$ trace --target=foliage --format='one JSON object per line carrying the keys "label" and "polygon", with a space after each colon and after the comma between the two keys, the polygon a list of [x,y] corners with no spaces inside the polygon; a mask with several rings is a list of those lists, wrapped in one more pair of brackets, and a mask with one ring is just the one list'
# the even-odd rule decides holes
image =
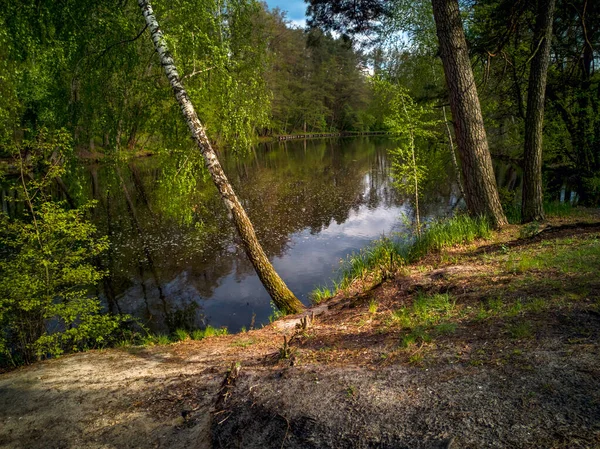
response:
{"label": "foliage", "polygon": [[476,239],[481,238],[486,239],[491,237],[491,227],[487,219],[480,217],[474,218],[461,214],[445,220],[434,221],[428,224],[426,229],[419,238],[418,236],[410,249],[410,260],[416,260],[431,252],[437,252],[444,248],[460,244],[469,243]]}
{"label": "foliage", "polygon": [[0,280],[0,356],[12,364],[29,363],[37,359],[69,352],[113,344],[124,338],[123,332],[131,317],[104,314],[99,298],[90,295],[90,290],[105,274],[93,264],[94,260],[108,248],[107,238],[96,237],[96,227],[84,218],[94,203],[75,209],[68,209],[64,203],[52,201],[48,194],[49,187],[64,171],[64,159],[70,151],[70,142],[64,132],[50,133],[42,129],[35,138],[11,149],[20,169],[20,176],[14,187],[21,195],[15,200],[25,208],[22,216],[11,217],[0,213],[0,270],[3,274]]}
{"label": "foliage", "polygon": [[24,362],[28,363],[39,358],[111,344],[123,323],[130,317],[116,317],[101,314],[102,307],[98,299],[89,296],[88,289],[99,281],[104,274],[96,269],[90,262],[107,248],[106,238],[95,238],[95,227],[84,219],[86,208],[75,210],[65,210],[62,205],[45,201],[36,209],[30,222],[11,219],[4,215],[0,216],[2,258],[0,266],[3,275],[0,281],[0,352],[14,363]]}
{"label": "foliage", "polygon": [[439,122],[432,118],[433,113],[430,105],[418,105],[412,98],[404,87],[376,77],[373,81],[375,91],[376,91],[385,110],[385,124],[397,138],[401,146],[391,150],[392,160],[392,172],[395,179],[394,186],[399,190],[414,197],[415,216],[417,233],[420,233],[419,186],[427,177],[427,169],[424,162],[425,156],[418,150],[416,139],[431,139],[437,136],[433,130]]}

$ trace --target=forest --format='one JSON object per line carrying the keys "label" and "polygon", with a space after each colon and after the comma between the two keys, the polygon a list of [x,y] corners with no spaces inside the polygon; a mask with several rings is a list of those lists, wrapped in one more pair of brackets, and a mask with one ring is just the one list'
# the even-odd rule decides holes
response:
{"label": "forest", "polygon": [[[209,430],[212,447],[308,447],[453,447],[493,447],[490,429],[474,436],[456,427],[448,435],[444,403],[454,403],[457,393],[444,390],[445,377],[457,388],[489,389],[501,403],[497,423],[501,447],[576,447],[596,447],[599,433],[597,357],[600,308],[600,71],[600,2],[588,0],[306,0],[306,27],[295,26],[284,10],[256,0],[25,0],[0,2],[0,404],[12,404],[22,391],[2,387],[22,366],[76,360],[63,355],[88,352],[97,373],[114,369],[151,381],[153,398],[164,394],[148,367],[134,375],[94,349],[148,360],[215,355],[196,363],[225,376],[223,382],[202,378],[215,401],[192,396],[189,384],[177,383],[178,398],[169,412],[142,394],[135,400],[161,419],[174,412],[181,435],[198,425]],[[348,428],[329,410],[321,428],[269,390],[262,399],[236,386],[242,365],[252,365],[258,385],[270,385],[269,369],[290,373],[289,402],[295,404],[307,378],[319,396],[337,389],[333,366],[347,382],[336,401],[373,408],[376,433],[358,419]],[[377,366],[387,373],[389,392],[422,382],[441,392],[439,402],[419,402],[434,424],[413,431],[387,430],[384,418],[391,400],[361,393],[371,387]],[[0,419],[20,440],[0,433],[0,441],[28,447],[27,432],[0,413]],[[526,397],[504,396],[499,378],[515,379],[523,372]],[[511,432],[511,403],[539,407],[539,415],[522,413],[523,429]],[[562,394],[577,417],[553,433]],[[228,416],[205,424],[195,412],[205,409]],[[487,417],[488,408],[467,394],[469,407]],[[404,426],[418,408],[392,412]],[[318,398],[310,396],[306,414],[319,415]],[[574,400],[576,387],[575,378],[589,399]],[[252,428],[252,445],[244,445],[243,428]],[[253,416],[244,408],[249,402],[262,404]],[[179,366],[167,375],[194,376]],[[268,432],[278,435],[278,444],[263,441]],[[537,427],[534,420],[546,413],[549,418]],[[535,368],[528,357],[546,361]],[[109,444],[124,444],[115,433]],[[570,367],[558,376],[555,366]],[[329,379],[319,388],[318,375]]]}
{"label": "forest", "polygon": [[[44,295],[50,309],[53,294],[66,295],[59,310],[38,309],[16,352],[34,359],[34,351],[25,349],[60,337],[45,330],[45,319],[58,313],[75,335],[84,314],[94,318],[103,307],[87,300],[86,288],[114,275],[113,260],[102,262],[111,244],[86,218],[100,197],[82,192],[81,174],[77,175],[76,160],[124,160],[151,154],[172,155],[165,184],[168,200],[160,205],[162,214],[176,215],[205,230],[207,222],[175,199],[194,190],[195,178],[214,179],[252,263],[279,310],[297,311],[303,308],[275,271],[261,275],[260,265],[270,266],[245,212],[220,168],[210,168],[214,151],[244,159],[259,142],[290,135],[388,133],[400,143],[390,153],[395,189],[412,199],[416,232],[420,234],[419,187],[446,182],[449,165],[471,216],[487,216],[493,226],[501,227],[508,221],[543,222],[544,204],[564,198],[581,205],[597,205],[600,200],[600,75],[595,71],[600,37],[600,12],[593,2],[532,1],[430,2],[333,2],[313,0],[307,6],[307,29],[290,26],[283,11],[255,1],[189,1],[149,4],[159,35],[134,1],[4,3],[2,9],[2,53],[0,147],[5,163],[3,181],[3,267],[7,274],[3,289],[4,353],[12,356],[19,325],[11,331],[14,307],[24,313]],[[174,101],[173,91],[183,90],[205,137],[195,139],[209,171],[195,154],[186,124],[191,126],[184,103]],[[490,156],[523,168],[522,183],[511,181],[497,187]],[[127,208],[139,232],[140,224],[118,167],[113,177],[128,201]],[[71,262],[65,264],[49,254],[44,240],[62,250]],[[122,315],[92,332],[107,333],[121,326]],[[110,312],[116,312],[114,295],[104,282]],[[15,285],[37,286],[35,292],[15,293]],[[165,57],[170,58],[179,87],[168,72]],[[152,256],[144,243],[145,262],[152,266]],[[36,354],[53,352],[43,344]],[[68,296],[73,295],[82,303],[75,307]],[[64,343],[54,343],[53,349],[61,353]],[[269,287],[270,275],[277,285]]]}

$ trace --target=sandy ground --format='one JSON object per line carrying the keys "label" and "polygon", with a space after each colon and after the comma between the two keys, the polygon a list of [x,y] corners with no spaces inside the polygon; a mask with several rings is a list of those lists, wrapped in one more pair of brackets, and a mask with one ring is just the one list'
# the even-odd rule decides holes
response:
{"label": "sandy ground", "polygon": [[[305,329],[297,328],[298,317],[291,317],[270,326],[247,333],[149,348],[124,348],[78,354],[44,362],[0,375],[0,448],[481,448],[600,448],[600,275],[593,269],[561,279],[559,273],[532,270],[517,274],[505,271],[503,258],[488,256],[505,250],[509,241],[466,250],[458,256],[461,264],[439,263],[419,267],[365,292],[338,297],[317,308],[314,322]],[[452,332],[404,349],[398,344],[407,331],[389,323],[392,311],[412,301],[416,292],[450,292],[461,307]],[[557,302],[557,306],[477,318],[471,308],[501,294],[507,303],[513,296],[525,302],[535,294],[539,299],[574,298]],[[548,234],[548,240],[578,235],[582,249],[597,246],[600,234],[599,226]],[[283,335],[291,339],[288,351],[282,351]],[[530,247],[543,243],[540,237],[525,243]],[[368,308],[377,299],[377,312]],[[556,276],[560,282],[548,284]]]}

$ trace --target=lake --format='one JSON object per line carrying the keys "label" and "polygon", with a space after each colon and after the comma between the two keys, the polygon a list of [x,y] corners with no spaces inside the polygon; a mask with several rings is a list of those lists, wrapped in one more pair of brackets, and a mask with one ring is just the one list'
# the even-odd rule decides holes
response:
{"label": "lake", "polygon": [[[92,220],[101,232],[109,237],[112,247],[98,264],[110,272],[97,291],[112,311],[130,312],[155,332],[167,332],[175,327],[198,328],[208,325],[227,328],[231,332],[268,323],[273,310],[269,298],[239,244],[237,236],[211,180],[201,167],[201,160],[181,154],[160,155],[121,163],[84,164],[66,184],[78,202],[93,198],[97,201]],[[331,284],[343,259],[381,236],[406,232],[413,212],[408,196],[399,194],[392,185],[389,151],[396,143],[382,136],[272,143],[259,146],[243,157],[220,155],[224,168],[253,223],[260,241],[278,273],[302,302],[308,305],[310,292],[316,287]],[[442,161],[435,178],[424,185],[421,215],[426,218],[440,217],[450,213],[459,200],[450,163]]]}

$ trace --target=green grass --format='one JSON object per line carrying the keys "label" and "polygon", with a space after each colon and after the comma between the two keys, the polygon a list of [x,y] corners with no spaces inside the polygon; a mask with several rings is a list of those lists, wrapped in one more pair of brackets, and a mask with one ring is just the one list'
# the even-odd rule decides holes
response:
{"label": "green grass", "polygon": [[190,336],[186,330],[182,329],[178,329],[173,332],[172,337],[171,337],[174,342],[184,341],[190,338]]}
{"label": "green grass", "polygon": [[417,345],[421,343],[428,343],[432,341],[432,338],[428,330],[425,327],[419,326],[414,328],[411,332],[403,336],[401,340],[401,347],[408,348]]}
{"label": "green grass", "polygon": [[318,287],[310,293],[310,299],[313,304],[319,304],[327,299],[335,295],[335,291],[327,287]]}
{"label": "green grass", "polygon": [[455,302],[448,293],[431,295],[419,293],[415,299],[411,307],[407,307],[401,308],[393,312],[391,316],[392,323],[396,324],[404,328],[411,328],[419,326],[427,326],[437,324],[443,319],[454,315]]}
{"label": "green grass", "polygon": [[407,348],[423,343],[428,343],[432,341],[432,333],[436,335],[447,335],[455,332],[457,327],[455,323],[448,322],[447,319],[456,315],[455,300],[448,294],[427,294],[419,293],[416,297],[411,307],[405,307],[397,310],[392,313],[390,323],[392,325],[397,325],[409,331],[401,338],[400,347]]}
{"label": "green grass", "polygon": [[231,346],[236,347],[245,348],[254,344],[256,340],[249,338],[251,339],[240,339],[235,341],[231,343]]}
{"label": "green grass", "polygon": [[400,242],[393,240],[389,238],[383,237],[362,250],[347,257],[342,263],[341,272],[342,272],[341,281],[337,286],[338,290],[346,288],[356,279],[362,279],[369,275],[373,275],[378,279],[386,278],[407,262],[403,254],[404,250]]}
{"label": "green grass", "polygon": [[586,239],[566,239],[559,242],[545,242],[533,248],[520,251],[518,254],[510,254],[505,263],[505,267],[506,271],[514,273],[521,273],[535,269],[554,269],[566,273],[582,275],[588,275],[597,273],[600,265],[600,240],[597,238],[590,238]]}
{"label": "green grass", "polygon": [[516,255],[511,255],[506,263],[506,270],[513,273],[518,274],[535,269],[539,269],[541,266],[541,261],[534,255],[523,252]]}
{"label": "green grass", "polygon": [[375,299],[371,299],[369,303],[369,313],[372,315],[376,314],[378,309],[378,304],[376,300]]}
{"label": "green grass", "polygon": [[209,325],[204,330],[198,329],[194,330],[191,334],[191,338],[194,340],[201,340],[208,337],[218,336],[223,335],[227,335],[228,331],[226,327],[218,329],[213,327]]}
{"label": "green grass", "polygon": [[534,334],[533,327],[531,323],[526,321],[523,321],[513,324],[507,326],[507,330],[510,336],[515,339],[527,339],[532,338]]}
{"label": "green grass", "polygon": [[155,336],[155,340],[156,344],[161,345],[166,345],[171,343],[171,340],[168,335],[164,334],[159,334]]}
{"label": "green grass", "polygon": [[490,238],[492,230],[487,219],[483,218],[473,218],[466,215],[458,215],[448,219],[430,223],[425,231],[421,236],[416,239],[410,249],[409,258],[411,262],[416,260],[432,252],[437,252],[444,248],[456,245],[469,243],[479,238]]}
{"label": "green grass", "polygon": [[401,268],[409,263],[413,263],[429,253],[439,251],[444,248],[460,244],[469,243],[478,238],[489,238],[491,234],[491,229],[487,220],[483,218],[472,218],[465,215],[458,215],[445,220],[430,222],[420,236],[416,236],[401,239],[385,237],[373,242],[367,247],[356,253],[352,254],[342,261],[340,271],[339,282],[334,284],[334,288],[321,287],[314,290],[311,294],[312,303],[319,303],[347,288],[356,280],[363,280],[368,278],[372,282],[377,282],[391,277]]}
{"label": "green grass", "polygon": [[444,323],[437,325],[435,328],[435,332],[439,335],[447,335],[452,334],[456,331],[457,325],[456,323]]}
{"label": "green grass", "polygon": [[[568,202],[550,201],[552,202],[545,202],[543,206],[546,217],[557,217],[562,218],[570,216],[575,216],[579,214],[579,209]],[[505,207],[505,214],[510,224],[521,224],[521,204],[512,204]]]}

